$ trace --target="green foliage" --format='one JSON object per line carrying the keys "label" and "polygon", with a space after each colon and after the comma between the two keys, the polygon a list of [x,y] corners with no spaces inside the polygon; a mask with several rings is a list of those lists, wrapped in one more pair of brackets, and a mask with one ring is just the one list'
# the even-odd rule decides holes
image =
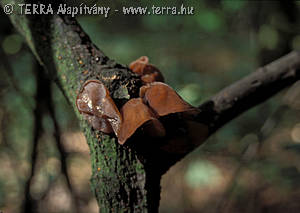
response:
{"label": "green foliage", "polygon": [[8,54],[12,55],[18,53],[20,50],[22,46],[22,44],[23,38],[18,34],[12,34],[8,36],[7,36],[2,43],[2,47],[5,53]]}
{"label": "green foliage", "polygon": [[188,185],[193,188],[198,187],[200,187],[212,185],[220,181],[221,172],[220,174],[220,172],[216,166],[210,162],[205,160],[193,160],[195,161],[191,162],[187,169],[185,176],[185,179]]}
{"label": "green foliage", "polygon": [[259,31],[259,41],[260,41],[262,46],[268,49],[275,49],[275,48],[278,43],[278,35],[277,31],[273,28],[271,28],[273,27],[262,25]]}
{"label": "green foliage", "polygon": [[224,10],[227,10],[231,12],[232,11],[236,11],[241,10],[241,9],[246,3],[246,1],[240,0],[222,0],[222,2],[221,3]]}
{"label": "green foliage", "polygon": [[207,9],[207,10],[204,11],[198,14],[196,19],[198,24],[204,31],[214,33],[212,32],[220,31],[220,29],[224,24],[222,23],[223,19],[222,17],[215,12]]}

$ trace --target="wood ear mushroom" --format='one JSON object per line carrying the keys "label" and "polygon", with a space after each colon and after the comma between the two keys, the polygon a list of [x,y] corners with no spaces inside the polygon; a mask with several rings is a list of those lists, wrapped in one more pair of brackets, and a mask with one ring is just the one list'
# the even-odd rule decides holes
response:
{"label": "wood ear mushroom", "polygon": [[84,116],[92,126],[96,129],[105,133],[111,133],[113,130],[117,137],[120,130],[121,123],[122,121],[120,113],[114,102],[110,96],[109,92],[105,86],[101,82],[97,80],[89,80],[84,83],[77,97],[76,102],[76,106],[80,113],[84,115]]}
{"label": "wood ear mushroom", "polygon": [[143,98],[144,102],[148,105],[160,116],[164,116],[172,113],[183,112],[194,110],[198,110],[197,109],[186,102],[169,86],[166,84],[159,82],[153,82],[140,88],[140,97]]}
{"label": "wood ear mushroom", "polygon": [[165,135],[165,130],[163,126],[157,118],[155,114],[148,106],[144,104],[141,98],[134,98],[132,99],[131,99],[123,106],[121,110],[121,114],[123,118],[122,128],[121,129],[120,134],[118,139],[120,144],[124,144],[127,139],[134,134],[137,129],[147,122],[148,122],[148,127],[151,130],[153,138],[158,136],[161,137]]}
{"label": "wood ear mushroom", "polygon": [[159,69],[157,68],[153,65],[149,64],[149,60],[147,56],[143,56],[139,58],[131,63],[130,62],[129,68],[135,73],[141,76],[141,79],[145,84],[153,82],[164,82],[164,78]]}

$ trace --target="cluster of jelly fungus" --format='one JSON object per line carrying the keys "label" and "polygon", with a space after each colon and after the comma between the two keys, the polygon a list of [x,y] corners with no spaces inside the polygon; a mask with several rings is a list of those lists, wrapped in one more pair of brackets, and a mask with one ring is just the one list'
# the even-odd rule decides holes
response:
{"label": "cluster of jelly fungus", "polygon": [[[83,85],[76,99],[76,105],[79,111],[92,126],[95,129],[106,133],[110,133],[114,132],[117,137],[120,144],[123,144],[143,125],[144,132],[152,137],[163,137],[166,135],[166,131],[163,125],[159,120],[160,117],[175,113],[197,112],[198,110],[184,101],[171,87],[163,83],[159,82],[148,83],[140,88],[140,97],[131,99],[123,105],[120,111],[118,109],[109,94],[109,92],[105,86],[98,80],[88,80]],[[195,130],[200,127],[191,121],[192,122],[187,122],[189,129],[193,129],[193,132],[197,134]],[[191,135],[193,139],[197,139],[197,135]],[[204,128],[201,125],[200,128]]]}
{"label": "cluster of jelly fungus", "polygon": [[141,78],[141,79],[145,84],[155,82],[164,82],[164,78],[159,69],[154,66],[155,65],[149,64],[149,60],[147,56],[143,56],[130,63],[129,67],[132,71],[142,77]]}
{"label": "cluster of jelly fungus", "polygon": [[139,127],[143,126],[145,132],[153,137],[162,137],[166,135],[165,129],[162,124],[158,119],[160,117],[165,116],[172,113],[185,112],[195,112],[199,110],[193,107],[184,101],[172,88],[165,84],[160,82],[154,82],[141,87],[140,90],[140,98],[135,98],[130,100],[123,106],[121,110],[121,114],[123,119],[121,130],[119,136],[119,143],[124,144],[127,139],[131,137]]}
{"label": "cluster of jelly fungus", "polygon": [[83,114],[84,118],[91,124],[94,129],[101,131],[105,133],[109,133],[114,132],[118,137],[122,120],[121,114],[109,94],[109,92],[105,86],[100,81],[96,80],[87,80],[83,85],[77,97],[76,101],[76,105],[80,113]]}

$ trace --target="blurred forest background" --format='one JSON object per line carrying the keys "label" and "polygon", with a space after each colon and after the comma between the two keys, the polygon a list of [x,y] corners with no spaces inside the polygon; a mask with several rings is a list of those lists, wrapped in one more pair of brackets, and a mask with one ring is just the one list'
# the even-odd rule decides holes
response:
{"label": "blurred forest background", "polygon": [[[142,16],[125,16],[120,13],[111,13],[107,19],[101,16],[79,16],[77,19],[96,45],[110,57],[124,64],[128,64],[142,55],[147,55],[152,63],[159,67],[168,83],[186,100],[196,106],[226,86],[254,71],[258,67],[270,62],[294,49],[300,49],[300,1],[234,1],[214,0],[198,1],[184,0],[180,2],[170,1],[83,1],[79,3],[104,5],[121,10],[122,6],[182,6],[195,6],[195,14],[183,16],[160,15]],[[90,190],[89,181],[91,171],[88,147],[71,107],[55,84],[44,75],[22,37],[15,30],[1,8],[0,56],[0,210],[6,213],[22,212],[22,203],[39,212],[47,213],[78,212],[98,212],[97,204]],[[259,106],[252,109],[221,129],[199,148],[173,167],[163,176],[160,212],[164,213],[197,212],[300,212],[300,82],[296,84]]]}

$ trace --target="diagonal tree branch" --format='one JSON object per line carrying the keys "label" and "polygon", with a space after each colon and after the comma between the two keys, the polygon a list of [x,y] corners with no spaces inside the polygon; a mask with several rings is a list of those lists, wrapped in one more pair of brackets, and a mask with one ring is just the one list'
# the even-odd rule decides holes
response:
{"label": "diagonal tree branch", "polygon": [[276,94],[283,89],[300,79],[300,51],[293,51],[287,55],[265,66],[260,68],[248,76],[236,82],[222,90],[208,101],[198,107],[201,111],[198,116],[198,119],[209,126],[209,134],[213,134],[218,129],[242,113],[259,104]]}

